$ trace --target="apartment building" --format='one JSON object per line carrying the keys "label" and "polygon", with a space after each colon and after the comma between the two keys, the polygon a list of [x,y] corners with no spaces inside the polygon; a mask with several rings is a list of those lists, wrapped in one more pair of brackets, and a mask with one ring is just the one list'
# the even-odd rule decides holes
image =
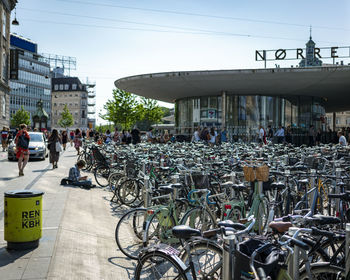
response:
{"label": "apartment building", "polygon": [[65,105],[67,106],[74,119],[74,125],[69,129],[75,129],[77,128],[84,129],[88,128],[88,111],[87,106],[88,93],[86,85],[82,84],[78,77],[61,77],[59,78],[52,78],[52,98],[51,102],[52,110],[51,115],[53,128],[64,129],[58,124]]}
{"label": "apartment building", "polygon": [[9,94],[10,90],[9,83],[9,68],[10,46],[10,17],[11,11],[16,7],[17,0],[0,0],[0,20],[1,24],[0,31],[2,36],[0,36],[0,127],[9,126],[10,119],[10,115],[9,100],[10,102]]}

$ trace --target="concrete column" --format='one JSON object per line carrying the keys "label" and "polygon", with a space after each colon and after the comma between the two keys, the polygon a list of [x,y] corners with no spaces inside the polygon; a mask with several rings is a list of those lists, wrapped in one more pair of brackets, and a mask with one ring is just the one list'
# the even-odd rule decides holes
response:
{"label": "concrete column", "polygon": [[336,131],[336,112],[333,112],[333,131]]}
{"label": "concrete column", "polygon": [[222,130],[226,125],[226,92],[224,91],[222,91],[222,116],[221,120],[222,126],[221,124]]}

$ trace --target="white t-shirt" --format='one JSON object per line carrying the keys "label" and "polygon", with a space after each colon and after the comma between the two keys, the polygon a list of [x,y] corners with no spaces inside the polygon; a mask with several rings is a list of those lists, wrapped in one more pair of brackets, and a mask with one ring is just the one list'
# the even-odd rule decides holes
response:
{"label": "white t-shirt", "polygon": [[339,144],[343,146],[346,146],[347,145],[347,141],[345,137],[346,136],[341,135],[343,136],[340,136],[339,140]]}
{"label": "white t-shirt", "polygon": [[200,141],[201,140],[200,137],[199,133],[200,132],[196,131],[194,133],[194,141]]}
{"label": "white t-shirt", "polygon": [[218,135],[216,131],[215,130],[215,135],[210,134],[211,140],[210,138],[209,142],[215,144],[217,135]]}
{"label": "white t-shirt", "polygon": [[263,140],[264,135],[265,133],[264,134],[264,130],[262,127],[259,131],[259,139]]}

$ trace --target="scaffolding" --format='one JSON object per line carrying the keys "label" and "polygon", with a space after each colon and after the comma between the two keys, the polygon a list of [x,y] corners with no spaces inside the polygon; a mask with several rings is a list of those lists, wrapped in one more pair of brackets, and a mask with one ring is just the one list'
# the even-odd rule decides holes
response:
{"label": "scaffolding", "polygon": [[66,69],[68,72],[68,76],[70,76],[70,71],[72,70],[76,70],[76,59],[75,57],[65,56],[53,54],[41,53],[42,59],[45,62],[50,65],[51,68],[61,68],[65,71]]}

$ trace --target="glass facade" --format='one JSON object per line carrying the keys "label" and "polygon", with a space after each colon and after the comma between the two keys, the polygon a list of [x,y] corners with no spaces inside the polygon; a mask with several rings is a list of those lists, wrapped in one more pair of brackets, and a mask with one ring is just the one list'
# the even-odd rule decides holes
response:
{"label": "glass facade", "polygon": [[51,128],[51,90],[50,67],[49,65],[40,61],[37,54],[26,51],[20,51],[18,57],[18,79],[11,79],[9,84],[11,89],[10,96],[10,116],[14,114],[23,106],[24,109],[30,113],[31,123],[33,115],[37,110],[37,101],[42,100],[43,104],[43,108],[49,115],[49,119],[47,124],[48,128]]}
{"label": "glass facade", "polygon": [[[255,137],[260,124],[266,128],[270,126],[276,131],[279,125],[286,127],[290,126],[292,132],[295,137],[302,138],[307,135],[310,125],[314,125],[316,129],[326,130],[323,121],[325,115],[325,111],[321,100],[313,97],[296,96],[285,98],[278,96],[265,96],[251,95],[247,96],[233,95],[226,94],[222,96],[196,97],[182,99],[176,101],[175,109],[176,125],[179,133],[192,133],[194,128],[198,126],[205,127],[216,127],[220,129],[225,126],[232,138],[247,138]],[[303,141],[303,139],[298,139],[298,142]],[[222,101],[225,97],[225,102]],[[222,109],[225,105],[225,110]]]}

